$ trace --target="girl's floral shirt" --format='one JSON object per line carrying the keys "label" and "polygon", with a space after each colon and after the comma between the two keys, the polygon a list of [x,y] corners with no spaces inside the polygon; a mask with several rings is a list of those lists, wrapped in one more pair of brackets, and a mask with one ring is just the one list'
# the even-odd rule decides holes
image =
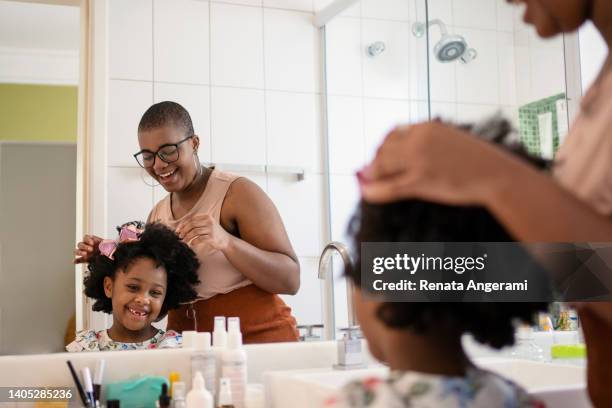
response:
{"label": "girl's floral shirt", "polygon": [[142,349],[173,348],[177,348],[181,347],[182,341],[182,336],[176,332],[172,330],[167,331],[159,330],[157,334],[150,339],[142,342],[134,343],[125,343],[112,340],[109,336],[107,330],[98,331],[88,330],[84,330],[77,333],[76,338],[73,342],[66,346],[66,350],[70,352],[91,351],[135,350]]}
{"label": "girl's floral shirt", "polygon": [[373,378],[353,382],[344,387],[340,394],[329,399],[325,404],[325,408],[354,408],[358,407],[379,408],[498,408],[545,408],[544,404],[528,395],[526,391],[511,381],[489,371],[472,367],[467,370],[465,377],[454,377],[413,372],[394,372],[388,379],[384,380]]}

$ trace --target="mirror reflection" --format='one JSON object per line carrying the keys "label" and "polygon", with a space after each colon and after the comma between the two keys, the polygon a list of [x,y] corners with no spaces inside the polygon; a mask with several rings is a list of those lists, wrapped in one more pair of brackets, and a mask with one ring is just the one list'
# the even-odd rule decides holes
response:
{"label": "mirror reflection", "polygon": [[[573,103],[567,100],[565,63],[578,55],[566,55],[562,38],[545,41],[521,21],[521,10],[498,0],[483,0],[480,14],[450,2],[415,0],[384,2],[358,1],[319,27],[313,23],[315,15],[332,1],[297,2],[285,7],[253,7],[231,2],[216,2],[149,0],[129,2],[110,0],[88,10],[90,24],[79,30],[79,7],[0,0],[1,91],[2,280],[0,302],[0,353],[60,352],[75,339],[73,333],[105,333],[107,343],[135,343],[186,330],[214,331],[215,316],[239,317],[244,343],[334,339],[355,322],[342,265],[342,255],[330,255],[331,273],[319,270],[319,260],[329,242],[349,243],[345,229],[359,199],[354,173],[371,159],[391,127],[440,117],[453,122],[473,122],[498,111],[511,121],[531,153],[552,159],[565,134]],[[116,243],[118,254],[141,238],[140,225],[133,240],[121,241],[120,228],[131,221],[158,222],[170,228],[196,257],[198,284],[171,309],[163,300],[154,314],[155,296],[176,294],[169,284],[174,272],[171,263],[151,265],[146,255],[132,265],[129,256],[113,259],[101,254],[100,242]],[[114,264],[94,289],[102,297],[84,296],[83,278],[97,274],[94,260]],[[50,340],[30,343],[11,333],[22,328],[24,319],[31,321],[29,339],[44,331]],[[79,83],[79,40],[85,32],[92,38],[87,56],[80,61],[87,74]],[[95,305],[103,299],[122,303],[114,309]],[[83,127],[83,143],[76,147],[78,117]],[[40,289],[25,303],[24,287]],[[82,115],[77,114],[78,85],[82,92]],[[125,301],[110,295],[114,292],[131,294]],[[42,242],[29,245],[33,230]],[[70,265],[75,245],[77,266]],[[45,317],[35,311],[55,310]],[[133,322],[143,325],[130,332]]]}

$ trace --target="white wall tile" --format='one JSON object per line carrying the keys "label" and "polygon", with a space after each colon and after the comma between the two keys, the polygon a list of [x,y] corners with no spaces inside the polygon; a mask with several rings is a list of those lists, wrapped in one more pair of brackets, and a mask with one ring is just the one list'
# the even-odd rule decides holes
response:
{"label": "white wall tile", "polygon": [[[363,31],[362,40],[364,57],[363,61],[364,95],[368,97],[410,99],[410,68],[409,51],[411,31],[410,33],[410,23],[373,20],[363,20]],[[364,56],[369,45],[379,41],[385,43],[386,51],[375,57]]]}
{"label": "white wall tile", "polygon": [[362,87],[362,59],[365,55],[361,40],[361,24],[360,20],[354,18],[338,17],[327,25],[326,30],[326,58],[327,90],[329,94],[334,95],[361,96],[363,92]]}
{"label": "white wall tile", "polygon": [[455,102],[457,98],[457,84],[456,71],[457,63],[443,63],[437,60],[433,53],[433,44],[430,49],[429,68],[429,73],[430,97],[432,101],[441,102]]}
{"label": "white wall tile", "polygon": [[[357,1],[341,13],[338,17],[361,17],[361,1]],[[314,9],[316,13],[324,9],[331,4],[337,0],[314,0]]]}
{"label": "white wall tile", "polygon": [[108,165],[139,166],[132,155],[140,150],[138,143],[138,125],[143,114],[153,104],[153,93],[152,84],[147,82],[115,80],[110,80],[108,91],[108,137],[107,141],[108,151]]}
{"label": "white wall tile", "polygon": [[500,112],[500,107],[496,105],[485,105],[465,104],[457,103],[457,121],[462,123],[469,122],[478,122],[490,116]]}
{"label": "white wall tile", "polygon": [[511,4],[502,1],[492,0],[496,4],[497,10],[497,28],[499,31],[514,32],[514,21],[515,5]]}
{"label": "white wall tile", "polygon": [[210,162],[211,158],[210,127],[210,88],[207,86],[164,83],[154,83],[154,97],[155,103],[163,101],[173,101],[182,105],[189,113],[192,119],[195,133],[199,136],[200,142],[200,147],[198,153],[199,157],[202,162]]}
{"label": "white wall tile", "polygon": [[296,318],[298,325],[323,324],[322,312],[321,285],[322,280],[318,280],[318,257],[299,257],[300,269],[300,288],[297,294],[293,296],[281,295],[281,297],[292,309],[292,315]]}
{"label": "white wall tile", "polygon": [[330,180],[331,201],[333,204],[331,208],[331,240],[338,241],[348,244],[349,242],[348,236],[346,235],[348,224],[360,200],[360,193],[356,177],[353,175],[331,175]]}
{"label": "white wall tile", "polygon": [[428,79],[429,73],[429,66],[427,50],[427,41],[425,36],[418,38],[412,34],[412,28],[410,28],[411,32],[408,38],[408,48],[409,80],[409,90],[410,98],[414,100],[419,100],[424,101],[429,99],[429,83]]}
{"label": "white wall tile", "polygon": [[266,144],[265,132],[264,91],[232,88],[223,88],[213,87],[211,91],[212,100],[211,119],[212,130],[211,137],[211,157],[213,162],[231,164],[247,164],[262,165],[266,164],[265,149]]}
{"label": "white wall tile", "polygon": [[211,9],[211,80],[213,85],[258,88],[262,90],[264,83],[262,8],[258,8],[216,3],[212,3]]}
{"label": "white wall tile", "polygon": [[515,70],[516,96],[518,105],[523,105],[531,101],[531,90],[532,86],[531,69],[531,53],[529,47],[528,35],[527,31],[523,30],[514,34],[515,48]]}
{"label": "white wall tile", "polygon": [[331,173],[351,175],[365,164],[365,144],[363,124],[363,103],[361,98],[346,97],[338,96],[330,96],[328,100],[328,115],[329,165]]}
{"label": "white wall tile", "polygon": [[362,18],[368,18],[389,20],[410,21],[410,0],[362,0]]}
{"label": "white wall tile", "polygon": [[456,62],[457,76],[457,103],[474,103],[499,104],[498,63],[498,46],[496,33],[482,30],[462,29],[462,33],[468,43],[469,47],[475,48],[478,53],[478,57],[467,64]]}
{"label": "white wall tile", "polygon": [[514,37],[512,33],[498,32],[497,35],[498,61],[499,75],[498,73],[499,91],[499,98],[500,104],[507,105],[516,105],[516,75],[515,56]]}
{"label": "white wall tile", "polygon": [[314,4],[313,0],[263,0],[263,6],[265,7],[295,10],[313,12]]}
{"label": "white wall tile", "polygon": [[531,48],[531,53],[532,85],[532,101],[541,99],[565,92],[565,76],[564,63],[565,65],[563,50],[556,50]]}
{"label": "white wall tile", "polygon": [[108,7],[108,38],[109,78],[151,80],[153,67],[152,6],[152,0],[135,0],[127,2],[123,0],[110,0]]}
{"label": "white wall tile", "polygon": [[322,222],[322,210],[324,206],[323,195],[324,181],[322,175],[310,175],[301,181],[296,181],[295,177],[279,175],[269,175],[268,180],[269,195],[281,215],[293,247],[298,256],[319,256],[323,245]]}
{"label": "white wall tile", "polygon": [[[428,12],[429,20],[438,19],[442,20],[445,24],[450,25],[454,25],[453,14],[453,9],[452,0],[427,0]],[[425,8],[420,5],[417,5],[417,10],[419,10],[419,15],[417,21],[424,22],[425,18],[423,10]],[[434,28],[430,35],[432,34],[439,35],[439,31],[438,28]],[[419,3],[423,3],[423,1],[415,0]]]}
{"label": "white wall tile", "polygon": [[497,28],[497,16],[496,3],[500,2],[496,0],[453,0],[453,25],[464,28],[467,27],[494,30]]}
{"label": "white wall tile", "polygon": [[139,168],[121,168],[107,167],[108,187],[108,213],[107,236],[116,236],[116,232],[115,227],[129,221],[139,220],[146,221],[148,215],[153,205],[153,188],[144,183],[143,179],[146,175],[146,170]]}
{"label": "white wall tile", "polygon": [[223,3],[227,3],[240,5],[255,6],[262,6],[262,0],[212,0],[212,2]]}
{"label": "white wall tile", "polygon": [[204,1],[186,0],[154,0],[154,75],[156,81],[180,82],[184,83],[203,84],[209,84],[209,3]]}
{"label": "white wall tile", "polygon": [[365,145],[366,161],[373,159],[379,146],[382,142],[387,134],[396,126],[410,123],[410,117],[411,105],[409,101],[403,101],[376,99],[366,99],[364,102],[364,115]]}
{"label": "white wall tile", "polygon": [[321,99],[319,95],[271,91],[266,91],[267,141],[267,156],[269,165],[276,166],[303,167],[309,172],[321,172],[321,151],[320,147],[322,143],[321,133],[316,116],[317,99]]}
{"label": "white wall tile", "polygon": [[318,92],[320,87],[317,81],[319,69],[318,62],[318,51],[316,29],[312,23],[312,14],[274,9],[264,9],[265,72],[266,89],[309,92]]}

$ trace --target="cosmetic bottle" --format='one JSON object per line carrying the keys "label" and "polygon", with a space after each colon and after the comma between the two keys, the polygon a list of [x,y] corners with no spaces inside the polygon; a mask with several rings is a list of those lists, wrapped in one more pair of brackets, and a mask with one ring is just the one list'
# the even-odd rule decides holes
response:
{"label": "cosmetic bottle", "polygon": [[244,408],[245,400],[245,393],[247,378],[247,360],[246,353],[242,345],[242,335],[240,329],[240,322],[238,317],[232,317],[228,319],[228,342],[227,349],[223,352],[221,365],[222,365],[221,373],[222,377],[230,379],[230,386],[233,403],[236,408]]}
{"label": "cosmetic bottle", "polygon": [[214,316],[214,328],[212,336],[213,343],[213,347],[220,348],[225,348],[227,344],[226,317],[222,316]]}
{"label": "cosmetic bottle", "polygon": [[195,334],[193,341],[193,351],[191,355],[191,366],[192,378],[198,370],[203,376],[207,390],[214,396],[216,395],[217,373],[217,368],[215,352],[211,349],[211,334],[207,332]]}
{"label": "cosmetic bottle", "polygon": [[173,385],[173,389],[172,408],[186,408],[186,404],[185,397],[186,386],[184,382],[179,381],[175,381]]}
{"label": "cosmetic bottle", "polygon": [[193,379],[192,389],[189,392],[186,397],[186,408],[214,408],[212,395],[210,393],[205,387],[205,380],[200,372],[196,372],[196,373]]}
{"label": "cosmetic bottle", "polygon": [[168,388],[167,384],[163,383],[161,393],[156,405],[157,407],[158,408],[170,408],[170,401],[171,403],[170,397],[168,393]]}
{"label": "cosmetic bottle", "polygon": [[226,317],[222,316],[214,316],[214,328],[212,336],[213,346],[213,350],[215,354],[216,364],[215,387],[215,396],[219,395],[218,394],[219,388],[219,382],[221,375],[221,363],[223,352],[226,350],[227,344]]}
{"label": "cosmetic bottle", "polygon": [[170,398],[174,397],[173,393],[174,391],[174,383],[179,381],[181,380],[180,373],[175,371],[171,371],[169,375],[169,394]]}
{"label": "cosmetic bottle", "polygon": [[232,398],[231,387],[231,380],[224,377],[220,379],[219,393],[218,397],[218,401],[217,408],[236,408],[233,404]]}

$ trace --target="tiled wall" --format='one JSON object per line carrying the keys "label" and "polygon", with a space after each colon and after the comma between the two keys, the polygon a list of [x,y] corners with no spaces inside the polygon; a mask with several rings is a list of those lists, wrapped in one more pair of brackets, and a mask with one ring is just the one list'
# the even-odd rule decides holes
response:
{"label": "tiled wall", "polygon": [[207,1],[185,0],[108,0],[108,155],[107,160],[108,194],[107,233],[112,233],[114,226],[127,220],[145,218],[154,204],[166,194],[161,187],[149,187],[142,171],[131,156],[137,151],[137,124],[143,112],[154,102],[173,100],[183,104],[191,114],[201,142],[201,161],[242,165],[292,166],[306,169],[305,181],[298,182],[291,176],[259,173],[244,174],[264,189],[278,208],[300,260],[302,271],[302,286],[297,296],[285,297],[294,310],[300,324],[321,322],[320,293],[316,267],[327,229],[322,154],[320,35],[312,23],[314,7],[321,7],[320,0],[247,0]]}
{"label": "tiled wall", "polygon": [[[522,10],[499,0],[427,0],[429,20],[440,19],[446,24],[449,33],[463,36],[478,53],[477,58],[466,65],[458,62],[442,63],[433,57],[433,48],[442,36],[437,25],[429,29],[431,58],[427,64],[426,39],[412,36],[412,23],[425,21],[425,0],[363,0],[328,24],[326,33],[329,140],[330,150],[332,239],[347,242],[345,233],[348,221],[359,198],[354,172],[372,158],[378,145],[393,126],[427,119],[428,80],[426,72],[429,68],[429,95],[431,99],[431,115],[455,121],[474,121],[499,111],[519,126],[518,107],[527,103],[564,92],[563,40],[541,41],[521,20]],[[383,40],[387,49],[374,59],[366,55],[368,44]],[[336,301],[336,317],[339,326],[346,324],[346,306]],[[341,299],[345,288],[340,284],[335,296]]]}

